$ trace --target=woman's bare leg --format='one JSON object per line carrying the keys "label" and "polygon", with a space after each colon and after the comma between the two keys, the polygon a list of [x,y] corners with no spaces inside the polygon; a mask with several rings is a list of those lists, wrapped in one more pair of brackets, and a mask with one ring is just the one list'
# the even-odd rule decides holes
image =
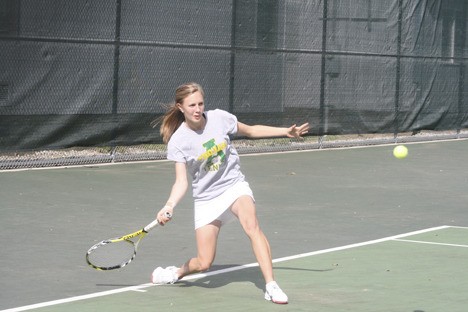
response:
{"label": "woman's bare leg", "polygon": [[216,249],[218,236],[220,231],[221,221],[216,220],[211,223],[207,225],[201,227],[196,230],[196,236],[197,246],[198,252],[196,257],[189,259],[178,271],[177,273],[180,279],[181,278],[187,275],[199,272],[208,270],[213,262],[216,254]]}
{"label": "woman's bare leg", "polygon": [[271,252],[269,243],[266,237],[260,228],[256,214],[256,208],[253,199],[249,196],[240,196],[232,206],[231,210],[238,218],[244,230],[251,242],[254,254],[258,262],[266,283],[268,283],[274,280]]}

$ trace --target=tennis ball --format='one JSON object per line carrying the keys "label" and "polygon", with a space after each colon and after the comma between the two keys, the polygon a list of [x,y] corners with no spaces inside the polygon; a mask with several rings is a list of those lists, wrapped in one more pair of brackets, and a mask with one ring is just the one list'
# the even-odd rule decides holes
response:
{"label": "tennis ball", "polygon": [[393,153],[394,157],[396,157],[398,159],[402,159],[406,157],[407,157],[408,153],[408,148],[403,145],[399,145],[394,148]]}

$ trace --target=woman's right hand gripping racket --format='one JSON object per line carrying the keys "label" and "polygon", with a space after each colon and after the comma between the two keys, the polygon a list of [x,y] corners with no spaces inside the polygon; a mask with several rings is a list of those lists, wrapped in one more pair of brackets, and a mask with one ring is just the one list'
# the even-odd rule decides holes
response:
{"label": "woman's right hand gripping racket", "polygon": [[[156,219],[142,229],[133,233],[125,235],[120,237],[104,240],[92,246],[86,253],[86,260],[89,265],[95,269],[100,270],[112,270],[122,268],[130,263],[135,258],[139,242],[144,238],[149,231],[159,224],[159,221]],[[166,217],[171,219],[172,215],[168,212],[166,212]]]}

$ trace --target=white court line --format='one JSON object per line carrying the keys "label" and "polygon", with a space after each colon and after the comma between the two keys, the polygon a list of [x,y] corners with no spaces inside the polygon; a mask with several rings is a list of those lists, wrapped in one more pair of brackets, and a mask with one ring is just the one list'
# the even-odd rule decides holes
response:
{"label": "white court line", "polygon": [[[67,303],[111,295],[131,291],[141,291],[145,288],[157,286],[151,283],[141,284],[141,285],[122,288],[106,291],[73,297],[34,304],[20,307],[3,310],[0,310],[0,312],[17,312],[35,309]],[[327,249],[280,258],[272,260],[275,263],[297,259],[322,254],[360,247],[398,239],[408,236],[449,228],[452,226],[438,226],[440,227],[435,227],[411,232],[374,240]],[[240,270],[253,267],[258,267],[258,262],[219,270],[210,272],[191,275],[183,278],[182,281],[202,278]]]}
{"label": "white court line", "polygon": [[406,242],[423,244],[438,245],[448,246],[457,247],[461,247],[468,248],[468,245],[452,244],[444,243],[430,242],[426,241],[422,241],[403,239],[393,239],[396,241]]}
{"label": "white court line", "polygon": [[458,229],[456,228],[461,229],[468,229],[468,227],[464,226],[450,226],[451,228],[455,228]]}
{"label": "white court line", "polygon": [[[412,240],[406,239],[396,238],[393,240],[404,242],[416,243],[425,244],[439,245],[446,246],[457,247],[468,248],[468,245],[457,244],[441,243],[425,241]],[[468,229],[468,227],[460,226],[450,226],[450,228],[461,229]]]}
{"label": "white court line", "polygon": [[[77,168],[94,167],[110,166],[132,164],[140,164],[160,162],[171,162],[170,160],[164,159],[157,159],[155,160],[146,160],[124,161],[97,163],[76,164],[56,166],[44,167],[23,168],[11,169],[4,169],[0,170],[0,173],[5,172],[31,171],[34,170],[67,169]],[[362,145],[338,147],[314,148],[308,148],[296,150],[276,151],[271,152],[249,153],[241,153],[240,157],[251,156],[255,157],[259,156],[280,154],[295,153],[320,152],[337,150],[360,149],[367,148],[393,146],[397,144],[396,142],[390,142],[386,143],[365,145],[363,140]],[[398,142],[406,145],[429,144],[436,143],[455,142],[468,140],[468,138],[461,137],[459,138],[450,138],[446,139],[408,142]],[[319,142],[312,142],[309,144],[316,144]]]}

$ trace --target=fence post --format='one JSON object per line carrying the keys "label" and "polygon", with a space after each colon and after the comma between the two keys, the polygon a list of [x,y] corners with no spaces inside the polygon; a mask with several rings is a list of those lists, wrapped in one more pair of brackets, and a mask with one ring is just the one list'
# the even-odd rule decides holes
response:
{"label": "fence post", "polygon": [[322,28],[322,37],[321,60],[321,66],[320,89],[320,100],[319,117],[320,121],[319,130],[319,148],[321,148],[323,143],[323,137],[328,130],[327,119],[327,111],[325,105],[325,87],[326,79],[325,81],[326,73],[325,75],[326,65],[326,61],[327,39],[327,29],[328,7],[328,0],[324,0],[323,5]]}
{"label": "fence post", "polygon": [[397,22],[398,24],[397,44],[396,67],[396,71],[395,94],[395,105],[394,128],[394,139],[397,143],[397,138],[400,127],[400,93],[401,59],[401,51],[402,29],[402,0],[398,0],[398,18]]}

